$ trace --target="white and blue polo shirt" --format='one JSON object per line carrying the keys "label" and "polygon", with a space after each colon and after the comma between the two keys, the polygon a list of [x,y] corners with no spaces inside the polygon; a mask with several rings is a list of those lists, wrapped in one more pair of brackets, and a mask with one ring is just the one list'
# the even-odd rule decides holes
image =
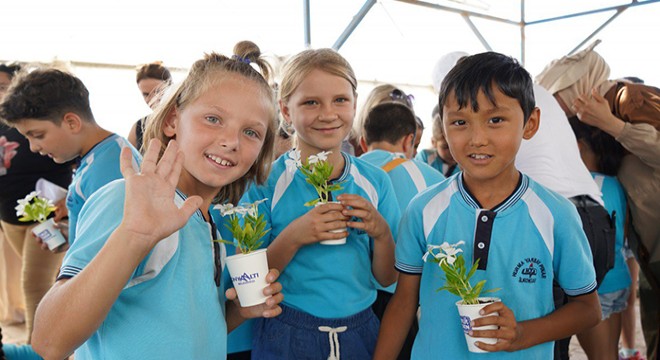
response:
{"label": "white and blue polo shirt", "polygon": [[120,157],[121,149],[125,147],[130,147],[133,153],[133,157],[136,164],[141,161],[141,155],[127,140],[116,134],[112,134],[97,144],[80,159],[79,164],[75,172],[67,193],[66,205],[68,210],[69,222],[69,244],[74,243],[76,236],[76,228],[79,214],[86,200],[97,190],[108,183],[114,180],[123,178],[120,169]]}
{"label": "white and blue polo shirt", "polygon": [[423,163],[427,164],[438,171],[445,176],[451,176],[461,171],[458,165],[450,165],[444,162],[435,149],[425,149],[418,152],[416,156],[415,155],[415,160],[419,161]]}
{"label": "white and blue polo shirt", "polygon": [[413,199],[401,221],[396,250],[396,268],[402,272],[421,276],[419,295],[421,314],[418,333],[413,348],[412,359],[436,359],[440,351],[445,359],[552,359],[554,343],[550,342],[512,353],[473,354],[468,352],[463,330],[455,303],[461,299],[445,291],[435,291],[444,285],[444,274],[437,263],[422,261],[428,245],[453,244],[462,240],[466,242],[462,249],[467,263],[473,263],[475,258],[480,258],[479,267],[472,279],[473,284],[487,279],[484,289],[502,288],[491,295],[500,298],[515,314],[517,322],[542,317],[554,311],[552,285],[555,278],[569,296],[578,296],[595,291],[596,284],[590,249],[577,212],[573,204],[558,194],[544,188],[525,175],[521,175],[517,188],[505,201],[491,210],[483,209],[463,185],[462,172],[423,192]]}
{"label": "white and blue polo shirt", "polygon": [[[376,288],[371,269],[373,252],[373,240],[362,230],[349,228],[346,245],[322,245],[317,243],[301,247],[291,261],[282,272],[278,280],[283,285],[284,304],[293,308],[321,318],[340,318],[349,316],[369,308],[376,298]],[[252,202],[267,198],[267,201],[259,205],[259,213],[263,214],[271,229],[263,246],[270,245],[290,223],[310,211],[312,207],[305,207],[304,203],[318,196],[313,187],[307,183],[303,174],[293,165],[288,168],[285,162],[291,152],[287,152],[274,162],[267,183],[261,186],[251,186],[243,198],[241,202]],[[342,153],[345,160],[345,167],[338,181],[343,181],[343,189],[332,194],[333,198],[342,193],[357,194],[370,201],[388,223],[393,234],[396,234],[400,213],[399,208],[390,179],[382,170],[358,158]]]}
{"label": "white and blue polo shirt", "polygon": [[[216,265],[212,240],[212,228],[198,210],[180,230],[159,242],[136,269],[100,327],[75,353],[75,359],[225,359],[227,340],[224,313],[225,298],[221,286],[217,287],[214,280]],[[60,273],[60,278],[74,277],[90,263],[122,220],[125,194],[124,180],[117,180],[100,189],[90,197],[81,210],[78,237],[66,254]],[[185,195],[178,192],[173,200],[180,206],[185,200]],[[221,267],[224,263],[225,252],[221,251],[218,255]]]}
{"label": "white and blue polo shirt", "polygon": [[602,198],[606,209],[614,219],[615,231],[615,240],[614,267],[607,272],[598,289],[599,294],[609,293],[624,289],[629,287],[631,283],[631,277],[625,259],[623,252],[625,219],[627,202],[622,186],[616,177],[604,175],[599,173],[592,172],[592,176],[602,192]]}
{"label": "white and blue polo shirt", "polygon": [[[395,191],[401,212],[403,213],[413,197],[430,186],[442,181],[446,178],[435,169],[424,163],[414,160],[407,160],[394,168],[387,173],[396,187]],[[360,158],[377,167],[381,168],[396,158],[405,158],[404,154],[391,152],[383,150],[372,150],[360,156]]]}

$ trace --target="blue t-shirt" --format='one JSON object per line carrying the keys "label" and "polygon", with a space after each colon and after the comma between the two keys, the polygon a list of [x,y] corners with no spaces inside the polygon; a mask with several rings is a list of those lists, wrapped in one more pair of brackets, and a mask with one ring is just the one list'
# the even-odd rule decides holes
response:
{"label": "blue t-shirt", "polygon": [[614,217],[616,233],[615,242],[615,260],[614,267],[607,272],[598,289],[598,293],[609,293],[624,289],[629,287],[631,283],[631,277],[625,259],[623,251],[625,218],[627,202],[624,191],[620,183],[616,177],[601,174],[592,172],[592,176],[602,192],[602,198],[604,202],[604,206],[611,215],[615,213]]}
{"label": "blue t-shirt", "polygon": [[542,317],[554,311],[552,284],[555,278],[569,296],[578,296],[594,291],[596,284],[590,249],[574,204],[561,196],[543,187],[523,174],[516,189],[504,202],[491,210],[483,210],[463,185],[461,172],[421,193],[412,200],[401,221],[396,250],[396,266],[399,271],[421,276],[419,298],[421,310],[418,333],[413,346],[412,359],[437,359],[440,351],[445,359],[553,359],[553,342],[512,353],[501,352],[486,354],[474,354],[468,352],[464,334],[455,303],[461,298],[444,291],[435,291],[444,285],[444,274],[438,264],[422,259],[429,245],[454,244],[463,240],[462,250],[467,263],[472,264],[475,257],[480,258],[480,268],[472,278],[473,284],[488,279],[484,289],[502,288],[491,295],[499,298],[514,312],[517,322]]}
{"label": "blue t-shirt", "polygon": [[[150,253],[139,265],[98,329],[75,353],[75,359],[225,359],[227,340],[224,313],[225,300],[222,288],[215,285],[214,278],[215,261],[210,226],[198,210],[180,230],[158,243]],[[91,196],[81,210],[78,237],[66,254],[59,277],[74,277],[90,263],[122,220],[125,194],[124,180],[117,180],[102,188]],[[180,206],[185,199],[185,195],[177,193],[174,200]],[[223,265],[225,255],[223,251],[220,255]]]}
{"label": "blue t-shirt", "polygon": [[[394,168],[387,173],[392,181],[401,212],[403,213],[408,205],[411,199],[420,192],[430,186],[442,181],[446,178],[435,169],[424,163],[414,160],[407,160]],[[396,158],[406,158],[403,154],[380,150],[372,150],[360,156],[360,158],[377,167],[381,168]]]}
{"label": "blue t-shirt", "polygon": [[423,163],[427,164],[438,171],[445,176],[450,176],[457,173],[461,170],[458,165],[450,165],[444,162],[435,149],[425,149],[418,152],[416,156],[415,155],[415,160],[419,161]]}
{"label": "blue t-shirt", "polygon": [[116,134],[112,134],[97,144],[81,158],[78,166],[75,172],[67,194],[66,205],[68,210],[69,222],[69,244],[72,244],[76,238],[76,229],[79,214],[86,200],[97,190],[108,183],[114,180],[123,178],[120,169],[120,155],[122,147],[130,147],[133,153],[133,157],[136,164],[141,161],[141,157],[139,153],[127,140]]}
{"label": "blue t-shirt", "polygon": [[[321,318],[340,318],[350,316],[368,308],[376,300],[376,288],[371,269],[373,250],[373,240],[362,230],[349,228],[346,245],[322,245],[318,243],[305,246],[299,249],[291,261],[282,272],[278,280],[283,285],[284,304],[293,308]],[[266,183],[261,186],[252,186],[243,197],[242,202],[252,202],[263,199],[269,200],[259,205],[259,213],[264,215],[266,221],[271,229],[263,246],[270,245],[281,232],[293,221],[310,211],[312,207],[305,207],[304,203],[318,196],[313,187],[307,183],[303,174],[293,164],[288,170],[285,162],[291,152],[287,152],[274,162],[270,175]],[[345,167],[338,181],[344,181],[342,190],[332,194],[334,197],[343,193],[359,195],[370,201],[388,223],[394,235],[397,231],[396,226],[400,218],[400,212],[390,179],[382,170],[358,158],[342,153],[345,160]]]}

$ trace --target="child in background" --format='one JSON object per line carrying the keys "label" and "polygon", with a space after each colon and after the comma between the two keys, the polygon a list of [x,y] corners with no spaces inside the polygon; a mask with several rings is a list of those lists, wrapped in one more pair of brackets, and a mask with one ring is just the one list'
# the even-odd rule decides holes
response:
{"label": "child in background", "polygon": [[[391,181],[383,171],[363,161],[340,151],[342,141],[351,129],[355,115],[357,82],[352,69],[345,59],[332,49],[304,50],[292,58],[284,67],[280,99],[281,115],[294,127],[297,147],[303,161],[323,151],[329,151],[328,160],[333,166],[331,181],[342,182],[343,189],[332,193],[332,199],[342,203],[330,203],[311,208],[303,204],[319,196],[295,164],[295,151],[289,151],[274,162],[273,169],[265,186],[252,186],[243,198],[244,202],[268,199],[260,205],[259,213],[264,215],[271,230],[266,241],[269,264],[282,272],[280,279],[285,290],[282,316],[275,319],[260,319],[256,321],[252,357],[258,359],[329,358],[368,359],[372,357],[379,323],[370,307],[376,298],[376,282],[386,287],[396,280],[393,261],[394,243],[390,228],[396,230],[400,214]],[[344,245],[321,245],[319,241],[348,237]],[[347,229],[337,233],[331,230]]]}
{"label": "child in background", "polygon": [[[134,162],[140,159],[139,153],[123,138],[101,127],[95,120],[89,102],[89,93],[82,81],[73,75],[56,69],[39,69],[17,78],[0,105],[0,118],[9,125],[14,127],[28,139],[32,151],[51,158],[57,163],[61,164],[77,158],[78,164],[66,198],[69,219],[68,226],[68,246],[75,242],[78,217],[85,202],[93,193],[106,184],[122,177],[120,169],[119,158],[121,150],[126,147],[131,150]],[[61,221],[59,225],[67,225]]]}
{"label": "child in background", "polygon": [[459,172],[460,170],[449,149],[448,144],[443,132],[442,119],[439,113],[439,108],[436,104],[432,112],[433,123],[432,128],[433,135],[431,140],[432,144],[432,148],[423,150],[417,153],[415,157],[416,160],[426,163],[447,177]]}
{"label": "child in background", "polygon": [[[397,238],[396,267],[400,273],[396,291],[388,306],[381,326],[375,359],[395,358],[420,303],[421,317],[412,355],[413,359],[434,359],[439,356],[449,359],[552,359],[553,341],[595,325],[600,317],[595,277],[588,243],[575,208],[570,201],[544,188],[516,169],[514,161],[522,140],[531,138],[539,126],[539,110],[535,107],[532,81],[528,73],[511,57],[489,52],[466,58],[450,71],[443,83],[439,99],[443,124],[451,151],[463,171],[436,185],[431,187],[414,198],[403,216]],[[467,262],[480,261],[472,281],[488,280],[487,288],[501,288],[495,295],[502,300],[484,307],[483,315],[499,313],[474,320],[471,326],[497,325],[499,330],[471,330],[469,336],[495,338],[499,340],[493,346],[476,341],[477,346],[491,354],[475,354],[468,351],[455,303],[460,299],[448,292],[436,292],[444,284],[442,271],[437,264],[422,261],[429,245],[453,244],[462,240],[467,244],[462,249]],[[558,311],[554,311],[552,288],[554,278],[571,297],[569,303]],[[531,266],[537,270],[523,275],[520,270]]]}
{"label": "child in background", "polygon": [[[78,238],[66,254],[58,281],[40,304],[37,313],[33,345],[36,351],[47,358],[63,358],[75,351],[76,360],[108,358],[117,359],[222,359],[226,357],[226,334],[246,317],[278,315],[281,297],[276,271],[269,273],[264,295],[273,295],[264,304],[242,310],[235,301],[225,303],[221,285],[224,253],[216,240],[218,235],[208,211],[213,201],[236,203],[249,182],[264,182],[269,169],[275,126],[275,112],[273,94],[265,78],[248,63],[255,63],[267,74],[259,49],[252,43],[239,43],[234,50],[238,54],[231,58],[213,53],[194,63],[186,79],[156,111],[145,132],[146,150],[140,174],[134,170],[129,149],[122,151],[121,166],[125,179],[111,183],[93,195],[82,209]],[[225,293],[228,299],[236,299],[232,288]]]}
{"label": "child in background", "polygon": [[596,326],[578,334],[578,339],[585,352],[590,359],[612,359],[617,357],[619,338],[621,331],[621,313],[625,309],[630,290],[631,278],[624,256],[623,248],[624,244],[624,227],[627,204],[624,190],[616,177],[626,150],[611,136],[597,128],[593,127],[581,122],[576,118],[572,118],[570,122],[576,135],[582,159],[601,189],[605,207],[611,215],[615,225],[616,237],[614,252],[614,267],[607,272],[598,289],[598,295],[602,310],[602,321]]}
{"label": "child in background", "polygon": [[[156,108],[160,101],[164,90],[167,86],[171,85],[172,81],[171,73],[168,68],[162,65],[162,62],[157,61],[152,63],[146,64],[141,66],[137,69],[136,78],[137,85],[145,102],[152,110]],[[137,121],[132,127],[128,136],[128,140],[136,149],[141,150],[143,143],[143,135],[148,116],[145,116]]]}

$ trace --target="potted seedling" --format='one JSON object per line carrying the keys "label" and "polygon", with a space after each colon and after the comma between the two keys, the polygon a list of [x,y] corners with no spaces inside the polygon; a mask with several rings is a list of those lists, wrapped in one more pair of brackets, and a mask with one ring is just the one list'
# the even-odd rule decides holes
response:
{"label": "potted seedling", "polygon": [[266,222],[263,214],[259,215],[258,210],[258,205],[267,199],[263,199],[250,204],[244,204],[240,206],[233,206],[233,204],[217,205],[215,206],[223,216],[229,216],[229,221],[225,225],[233,235],[233,241],[218,240],[236,247],[236,254],[226,258],[226,263],[235,289],[236,289],[240,304],[244,307],[252,306],[264,303],[268,296],[263,295],[263,289],[269,285],[265,280],[269,270],[266,249],[259,249],[263,242],[262,237],[268,233],[270,229],[266,229]]}
{"label": "potted seedling", "polygon": [[[458,248],[465,243],[462,240],[454,244],[444,243],[440,245],[428,245],[428,250],[422,260],[430,261],[438,264],[445,274],[445,285],[436,291],[445,290],[461,298],[456,303],[467,344],[470,352],[487,352],[475,346],[474,341],[479,341],[488,344],[493,344],[497,343],[497,338],[474,338],[468,335],[469,330],[493,330],[499,328],[495,325],[491,325],[473,328],[471,326],[471,322],[476,319],[482,317],[478,312],[484,307],[491,303],[501,301],[497,297],[482,297],[481,294],[498,291],[500,289],[482,290],[487,280],[482,280],[472,286],[470,280],[478,268],[479,258],[469,268],[462,254],[462,249]],[[497,312],[485,316],[498,315]]]}
{"label": "potted seedling", "polygon": [[[327,159],[332,151],[324,151],[310,156],[304,164],[300,159],[300,151],[294,150],[290,152],[292,158],[287,160],[288,167],[294,165],[305,175],[306,182],[313,186],[318,196],[304,204],[306,206],[319,206],[329,203],[340,203],[331,199],[331,192],[341,190],[342,188],[342,182],[330,182],[330,177],[333,171],[334,167]],[[327,245],[341,245],[346,243],[346,237],[335,240],[325,240],[320,242],[320,244]],[[337,229],[330,231],[335,233],[347,231],[346,229]]]}
{"label": "potted seedling", "polygon": [[38,191],[33,191],[23,199],[19,199],[18,204],[15,209],[20,222],[38,222],[39,224],[32,229],[32,233],[43,241],[48,246],[49,250],[53,251],[66,242],[66,240],[60,231],[55,225],[54,220],[47,217],[57,209],[50,200],[40,196]]}

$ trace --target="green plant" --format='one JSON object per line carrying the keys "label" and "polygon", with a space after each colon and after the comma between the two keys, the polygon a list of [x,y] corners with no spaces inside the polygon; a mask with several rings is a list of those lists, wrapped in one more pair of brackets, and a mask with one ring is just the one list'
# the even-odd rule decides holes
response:
{"label": "green plant", "polygon": [[[234,238],[233,242],[222,240],[217,241],[236,246],[242,253],[246,254],[260,248],[263,242],[262,237],[268,233],[271,229],[265,229],[266,225],[263,214],[259,215],[258,210],[258,205],[268,199],[264,199],[251,203],[245,204],[236,207],[230,203],[223,205],[217,205],[213,207],[220,210],[222,216],[229,216],[229,222],[224,225],[232,234]],[[241,223],[241,217],[245,220]]]}
{"label": "green plant", "polygon": [[18,205],[15,207],[16,215],[20,217],[18,220],[22,222],[27,222],[36,221],[40,223],[45,222],[50,214],[58,208],[48,199],[39,196],[39,192],[33,191],[24,198],[17,201]]}
{"label": "green plant", "polygon": [[327,203],[330,199],[330,192],[335,191],[342,190],[341,182],[330,183],[330,177],[334,168],[332,164],[326,160],[331,151],[324,151],[315,155],[310,155],[305,164],[300,161],[300,151],[296,150],[291,152],[293,159],[287,159],[287,165],[294,165],[299,168],[306,178],[306,182],[312,185],[318,194],[318,198],[309,201],[304,204],[306,206],[313,206],[319,203]]}
{"label": "green plant", "polygon": [[472,286],[470,280],[478,268],[479,260],[478,258],[469,270],[462,254],[463,250],[458,247],[465,244],[462,240],[452,245],[446,242],[440,245],[428,245],[427,252],[423,257],[424,262],[430,261],[438,264],[445,274],[445,285],[437,289],[436,291],[446,290],[462,299],[464,304],[479,304],[478,298],[483,293],[488,293],[497,291],[500,289],[483,290],[486,280],[479,281],[476,285]]}

